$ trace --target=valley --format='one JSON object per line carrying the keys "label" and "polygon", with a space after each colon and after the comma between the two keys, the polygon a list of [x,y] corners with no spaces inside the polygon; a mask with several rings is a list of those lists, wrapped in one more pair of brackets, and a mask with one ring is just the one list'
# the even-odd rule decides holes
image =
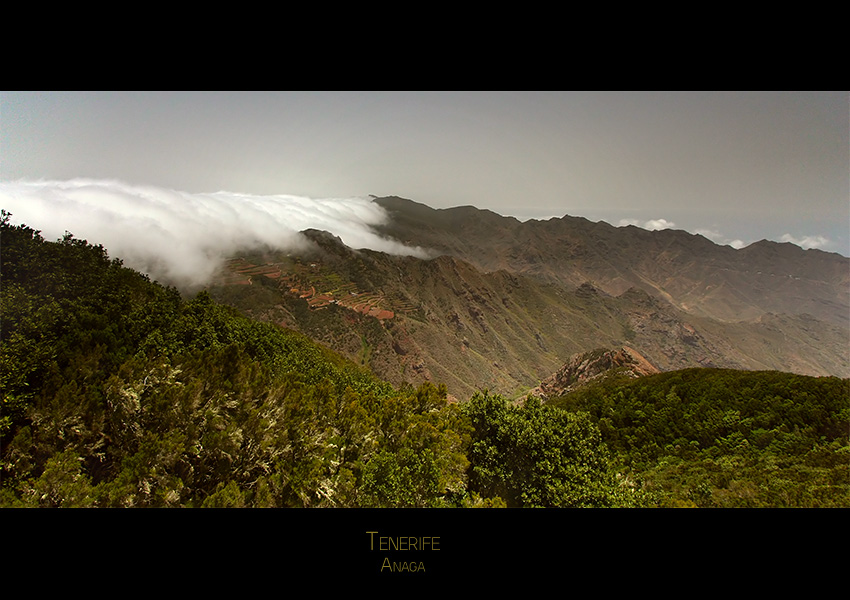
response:
{"label": "valley", "polygon": [[809,375],[850,377],[848,258],[765,242],[740,250],[717,246],[704,238],[677,231],[649,232],[632,227],[620,228],[570,217],[526,223],[469,207],[439,211],[402,199],[376,199],[392,216],[381,232],[399,241],[430,250],[433,258],[423,259],[348,248],[336,236],[313,230],[304,232],[313,249],[297,255],[254,252],[231,260],[209,293],[261,320],[293,328],[355,360],[394,384],[444,381],[452,397],[463,398],[481,389],[519,398],[561,367],[572,355],[601,347],[633,347],[661,371],[701,366],[752,370],[773,369]]}

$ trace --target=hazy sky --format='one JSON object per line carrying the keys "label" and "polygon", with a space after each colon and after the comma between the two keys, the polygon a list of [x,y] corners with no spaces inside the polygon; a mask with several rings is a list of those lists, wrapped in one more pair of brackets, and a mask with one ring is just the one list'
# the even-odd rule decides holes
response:
{"label": "hazy sky", "polygon": [[[342,198],[397,195],[440,208],[469,204],[525,219],[572,215],[619,225],[632,223],[649,228],[668,226],[703,234],[717,242],[740,246],[765,238],[850,254],[850,109],[847,92],[628,92],[224,92],[89,92],[0,92],[0,182],[66,182],[83,178],[99,185],[146,186],[173,192],[181,198],[227,191],[217,201],[237,203],[256,197]],[[0,203],[23,202],[6,189]],[[60,214],[41,207],[43,218]]]}

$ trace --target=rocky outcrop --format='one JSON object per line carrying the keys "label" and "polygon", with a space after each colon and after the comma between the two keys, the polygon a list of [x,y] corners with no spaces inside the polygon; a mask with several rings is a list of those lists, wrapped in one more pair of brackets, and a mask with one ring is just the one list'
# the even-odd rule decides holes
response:
{"label": "rocky outcrop", "polygon": [[617,376],[635,378],[660,372],[650,362],[634,349],[625,346],[617,350],[599,349],[589,352],[573,355],[565,365],[555,373],[541,382],[539,386],[533,389],[529,393],[534,396],[542,398],[550,398],[560,396],[592,381],[611,376]]}

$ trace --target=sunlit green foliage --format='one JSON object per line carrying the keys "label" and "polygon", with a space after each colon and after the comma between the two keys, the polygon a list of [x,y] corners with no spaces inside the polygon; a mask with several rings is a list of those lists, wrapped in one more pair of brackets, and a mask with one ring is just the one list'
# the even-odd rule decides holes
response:
{"label": "sunlit green foliage", "polygon": [[587,387],[552,403],[565,409],[590,413],[598,423],[604,439],[622,469],[660,495],[668,505],[779,507],[850,506],[850,381],[832,377],[810,377],[778,372],[747,372],[717,369],[690,369],[640,378],[631,382]]}
{"label": "sunlit green foliage", "polygon": [[447,403],[445,386],[394,387],[293,330],[249,319],[202,293],[188,299],[109,258],[105,250],[70,236],[49,243],[28,226],[11,226],[5,212],[1,223],[0,350],[0,507],[339,507],[850,506],[850,382],[843,379],[699,369],[589,387],[549,405],[530,399],[521,406],[510,405],[502,397],[481,393],[461,404]]}
{"label": "sunlit green foliage", "polygon": [[469,488],[485,497],[502,497],[509,507],[604,507],[638,505],[642,501],[625,489],[619,489],[608,466],[608,456],[599,431],[587,413],[572,413],[543,404],[530,396],[522,406],[509,405],[503,398],[484,393],[475,395],[463,408],[471,420],[474,430],[469,456],[472,466]]}
{"label": "sunlit green foliage", "polygon": [[2,235],[2,366],[3,412],[2,503],[8,506],[195,507],[446,506],[462,501],[465,488],[467,431],[458,408],[447,404],[445,388],[428,385],[398,390],[303,336],[271,324],[253,321],[214,301],[204,292],[189,300],[108,258],[104,249],[68,236],[51,244],[27,226],[12,227],[4,213]]}
{"label": "sunlit green foliage", "polygon": [[363,469],[363,492],[367,505],[389,507],[433,507],[448,506],[466,490],[465,472],[469,464],[465,454],[465,446],[468,440],[467,424],[457,405],[446,404],[446,388],[424,384],[415,390],[410,389],[394,397],[385,398],[373,407],[372,414],[376,415],[377,448],[375,453]]}

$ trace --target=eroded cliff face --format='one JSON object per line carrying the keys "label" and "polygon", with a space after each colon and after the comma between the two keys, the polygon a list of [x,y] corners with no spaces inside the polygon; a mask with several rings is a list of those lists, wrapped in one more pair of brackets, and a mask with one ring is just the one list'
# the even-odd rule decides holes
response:
{"label": "eroded cliff face", "polygon": [[548,398],[560,396],[590,382],[610,376],[617,376],[635,378],[656,373],[660,371],[637,351],[627,346],[615,350],[601,349],[573,355],[565,365],[555,373],[541,382],[539,386],[531,390],[529,394],[542,398]]}

